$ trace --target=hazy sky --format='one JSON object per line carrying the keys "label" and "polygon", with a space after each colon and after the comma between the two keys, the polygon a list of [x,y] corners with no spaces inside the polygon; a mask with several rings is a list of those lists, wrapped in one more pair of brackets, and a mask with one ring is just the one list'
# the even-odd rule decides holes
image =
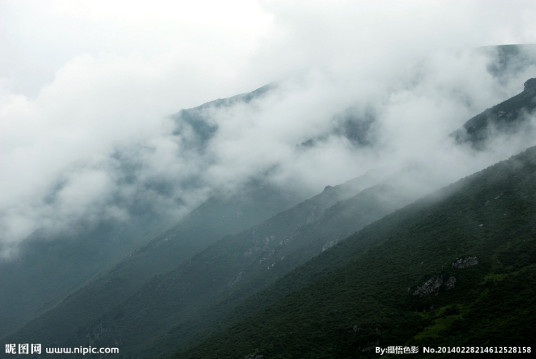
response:
{"label": "hazy sky", "polygon": [[[128,211],[111,202],[112,196],[130,197],[139,187],[118,186],[117,164],[110,156],[121,147],[143,164],[138,179],[141,183],[158,177],[168,181],[199,176],[207,186],[189,197],[178,187],[175,192],[193,207],[210,188],[232,183],[277,166],[273,180],[279,183],[297,183],[313,190],[351,178],[381,162],[387,166],[406,160],[438,161],[427,156],[440,150],[444,136],[475,114],[520,91],[533,68],[504,83],[497,83],[486,70],[486,57],[469,52],[478,46],[514,43],[536,43],[536,3],[532,1],[338,1],[236,1],[0,0],[0,209],[0,251],[7,253],[36,229],[66,225],[88,214],[128,220]],[[180,138],[173,136],[168,115],[213,99],[244,93],[271,82],[281,82],[280,90],[249,106],[241,106],[211,114],[220,128],[205,157],[185,157]],[[296,144],[329,130],[334,116],[350,107],[357,109],[372,108],[377,112],[380,150],[360,152],[335,137],[306,152],[296,151]],[[464,163],[461,153],[445,156],[444,163],[462,167],[460,175],[475,167]],[[46,199],[53,188],[60,188],[54,200]]]}
{"label": "hazy sky", "polygon": [[381,1],[268,1],[243,0],[221,1],[200,0],[196,1],[78,0],[1,0],[0,5],[0,75],[4,91],[36,97],[45,87],[53,84],[69,66],[80,66],[79,71],[103,71],[104,67],[120,66],[127,75],[135,72],[144,80],[153,80],[146,90],[170,92],[181,105],[192,106],[217,96],[231,95],[296,72],[312,70],[329,71],[331,66],[352,66],[355,59],[375,58],[377,54],[396,54],[402,50],[411,53],[442,49],[463,48],[485,45],[536,41],[534,18],[536,7],[531,0],[521,1]]}

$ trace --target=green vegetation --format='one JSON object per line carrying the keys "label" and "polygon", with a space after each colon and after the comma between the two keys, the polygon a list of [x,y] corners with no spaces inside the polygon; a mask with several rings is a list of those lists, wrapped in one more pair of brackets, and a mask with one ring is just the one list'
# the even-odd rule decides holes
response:
{"label": "green vegetation", "polygon": [[327,241],[345,237],[400,205],[399,199],[392,196],[393,201],[387,202],[380,200],[394,189],[386,186],[378,186],[358,192],[372,180],[366,177],[339,186],[326,188],[322,193],[264,222],[238,234],[227,237],[213,244],[170,272],[152,279],[130,298],[80,328],[74,341],[89,337],[95,341],[95,345],[106,346],[118,341],[125,347],[121,354],[128,358],[153,356],[157,353],[168,354],[196,339],[210,334],[221,320],[246,298],[269,285],[286,273],[321,252]]}
{"label": "green vegetation", "polygon": [[[175,357],[180,358],[241,358],[256,352],[266,358],[351,358],[374,355],[374,347],[391,345],[476,346],[532,345],[536,337],[533,328],[536,318],[535,298],[536,285],[536,147],[469,177],[436,194],[425,198],[376,222],[292,272],[255,298],[271,305],[246,303],[244,308],[249,315],[238,322],[228,319],[231,327]],[[274,301],[269,298],[280,291],[288,293]]]}
{"label": "green vegetation", "polygon": [[[400,189],[400,182],[407,182],[403,172],[379,185],[374,176],[327,188],[320,194],[286,211],[298,199],[258,180],[244,185],[244,192],[229,196],[214,196],[171,229],[156,236],[149,232],[142,241],[147,244],[126,254],[124,260],[75,291],[54,308],[4,340],[8,342],[33,342],[53,346],[119,346],[123,358],[169,357],[178,350],[177,358],[314,358],[350,358],[374,355],[374,346],[407,345],[530,345],[535,339],[530,329],[535,322],[534,293],[536,247],[536,152],[535,148],[463,180],[393,213],[416,196]],[[464,139],[479,148],[493,125],[508,132],[518,126],[507,121],[498,125],[494,120],[516,120],[523,109],[533,109],[534,84],[531,80],[521,94],[479,115],[465,125]],[[189,150],[201,152],[217,129],[202,106],[179,113],[177,131],[193,131]],[[57,265],[70,264],[99,247],[88,241],[89,247],[70,246],[57,252],[68,256]],[[362,128],[343,125],[345,131],[364,146],[369,137],[357,137]],[[87,256],[87,268],[77,267],[88,279],[98,270]],[[223,107],[230,101],[248,101],[248,94],[206,105]],[[60,280],[80,285],[66,267]],[[50,262],[35,262],[35,268],[48,268]],[[142,222],[123,235],[144,227]],[[269,91],[269,87],[259,89],[257,95]]]}

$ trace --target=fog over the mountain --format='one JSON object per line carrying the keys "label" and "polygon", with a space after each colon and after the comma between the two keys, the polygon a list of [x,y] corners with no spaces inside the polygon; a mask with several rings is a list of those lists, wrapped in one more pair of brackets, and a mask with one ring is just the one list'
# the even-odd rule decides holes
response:
{"label": "fog over the mountain", "polygon": [[[265,177],[268,182],[309,195],[379,167],[392,172],[410,166],[423,169],[408,185],[408,190],[423,191],[443,185],[525,149],[536,138],[526,131],[523,138],[508,142],[501,138],[485,152],[478,153],[466,147],[455,146],[449,134],[473,116],[523,90],[523,82],[536,75],[536,64],[507,67],[508,76],[497,76],[488,67],[495,54],[494,49],[476,49],[484,45],[536,42],[536,4],[530,1],[358,1],[311,1],[306,3],[277,1],[190,2],[154,1],[21,1],[0,1],[0,254],[4,259],[16,254],[19,244],[38,229],[49,235],[69,228],[81,220],[91,223],[110,218],[127,223],[133,203],[151,203],[154,211],[164,216],[178,217],[202,202],[214,190],[233,191],[251,177]],[[191,130],[177,130],[181,123],[173,113],[216,99],[247,92],[271,82],[276,85],[250,102],[203,109],[213,130],[202,147],[190,147]],[[355,119],[372,118],[365,143],[357,144],[336,131],[345,116]]]}

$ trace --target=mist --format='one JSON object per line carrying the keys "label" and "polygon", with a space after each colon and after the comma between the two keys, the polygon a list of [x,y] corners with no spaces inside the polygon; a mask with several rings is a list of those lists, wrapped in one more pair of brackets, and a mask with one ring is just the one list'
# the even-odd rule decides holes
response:
{"label": "mist", "polygon": [[[489,69],[498,54],[484,45],[536,42],[536,26],[533,22],[536,6],[530,1],[495,2],[483,1],[445,2],[313,1],[304,6],[297,2],[263,1],[254,2],[236,1],[225,6],[208,1],[194,7],[167,1],[145,2],[55,1],[47,8],[33,1],[6,2],[0,4],[2,33],[0,70],[0,233],[0,251],[2,258],[12,258],[22,243],[38,230],[52,237],[82,221],[92,224],[106,219],[128,223],[136,207],[149,206],[151,211],[170,220],[180,218],[215,193],[239,191],[253,177],[306,197],[377,168],[392,174],[409,166],[421,169],[405,183],[405,190],[424,194],[519,152],[534,143],[533,126],[514,141],[498,136],[485,152],[456,144],[449,135],[474,115],[522,91],[524,82],[536,73],[534,61],[504,68],[508,76],[499,76]],[[201,139],[178,111],[209,101],[251,91],[267,84],[274,85],[252,100],[205,106],[198,111],[208,129]],[[341,131],[347,118],[365,128],[365,137],[354,141]]]}

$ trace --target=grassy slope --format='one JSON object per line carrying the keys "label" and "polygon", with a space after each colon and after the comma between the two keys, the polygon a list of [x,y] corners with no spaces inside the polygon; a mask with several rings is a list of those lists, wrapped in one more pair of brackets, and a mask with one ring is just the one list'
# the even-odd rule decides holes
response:
{"label": "grassy slope", "polygon": [[[276,285],[291,292],[263,310],[187,352],[179,354],[176,358],[241,358],[252,353],[260,353],[266,358],[348,358],[365,355],[376,345],[530,345],[536,339],[532,329],[536,319],[534,299],[536,278],[536,147],[526,152],[465,179],[443,190],[441,194],[428,197],[388,216],[365,229],[291,273]],[[429,294],[421,296],[413,294],[429,280],[442,280],[443,284]],[[452,267],[458,258],[478,257],[478,264],[464,268]],[[453,289],[448,289],[445,282],[452,277],[457,278]],[[363,243],[377,243],[362,254]],[[275,289],[269,289],[263,294],[268,297]],[[292,292],[292,288],[303,288]]]}

